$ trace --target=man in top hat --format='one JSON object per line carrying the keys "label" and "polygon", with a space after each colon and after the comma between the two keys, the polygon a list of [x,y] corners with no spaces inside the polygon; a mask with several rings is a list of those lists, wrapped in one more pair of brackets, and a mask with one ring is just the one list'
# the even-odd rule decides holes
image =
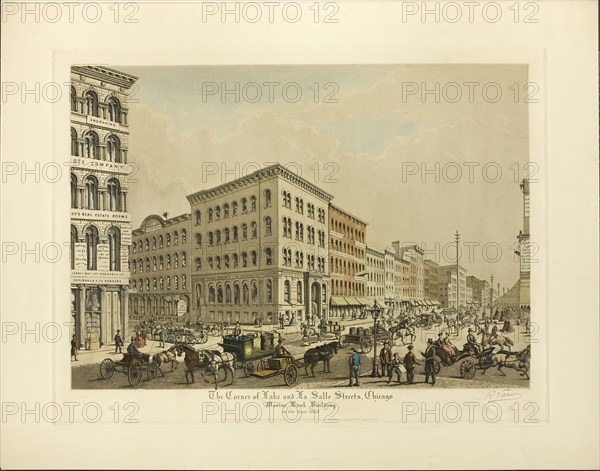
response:
{"label": "man in top hat", "polygon": [[115,344],[115,353],[122,353],[123,340],[122,339],[120,334],[120,330],[117,330],[114,338]]}
{"label": "man in top hat", "polygon": [[354,348],[352,348],[352,353],[349,359],[349,386],[353,386],[352,382],[353,376],[355,380],[355,386],[359,386],[360,367],[362,361],[359,352]]}
{"label": "man in top hat", "polygon": [[401,382],[401,373],[404,368],[401,361],[398,353],[394,353],[389,369],[388,380],[388,384],[390,383],[393,376],[395,373],[397,376],[397,381],[399,385]]}
{"label": "man in top hat", "polygon": [[403,362],[406,369],[407,379],[407,384],[414,384],[414,373],[415,365],[419,364],[412,350],[414,347],[411,343],[408,347],[408,351],[404,357]]}
{"label": "man in top hat", "polygon": [[384,341],[384,346],[380,353],[381,373],[382,376],[388,376],[391,378],[392,375],[390,369],[392,362],[393,357],[392,356],[392,349],[390,344],[388,341]]}
{"label": "man in top hat", "polygon": [[427,343],[427,347],[425,353],[421,352],[421,353],[425,358],[425,383],[429,382],[430,375],[432,379],[432,386],[435,385],[435,365],[434,361],[435,353],[435,349],[433,345],[433,340],[430,338],[428,338]]}
{"label": "man in top hat", "polygon": [[467,346],[476,349],[477,352],[479,352],[479,346],[477,343],[475,335],[474,336],[473,331],[470,327],[468,330],[467,342]]}

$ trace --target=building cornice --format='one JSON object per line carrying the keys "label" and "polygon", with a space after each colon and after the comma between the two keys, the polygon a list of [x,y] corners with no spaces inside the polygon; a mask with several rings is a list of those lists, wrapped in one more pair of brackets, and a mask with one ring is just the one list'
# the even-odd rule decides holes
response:
{"label": "building cornice", "polygon": [[102,66],[89,66],[72,66],[71,69],[72,73],[95,79],[113,84],[125,89],[129,89],[138,79],[138,77],[110,68]]}

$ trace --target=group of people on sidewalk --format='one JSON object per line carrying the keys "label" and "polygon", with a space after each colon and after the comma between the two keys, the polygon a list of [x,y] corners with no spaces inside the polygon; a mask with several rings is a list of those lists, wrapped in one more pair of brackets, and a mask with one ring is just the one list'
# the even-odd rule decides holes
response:
{"label": "group of people on sidewalk", "polygon": [[[416,365],[420,365],[413,351],[414,347],[412,344],[408,345],[408,351],[402,359],[398,352],[392,352],[391,344],[386,341],[380,355],[381,374],[377,373],[379,377],[387,377],[387,383],[390,384],[395,374],[398,384],[400,384],[402,373],[406,374],[406,384],[414,384],[415,370]],[[431,384],[435,386],[435,368],[434,359],[436,354],[433,343],[433,339],[429,338],[425,352],[421,352],[425,362],[425,383],[429,383],[429,379],[431,376]],[[360,386],[359,378],[362,359],[359,351],[353,348],[349,361],[349,386]]]}

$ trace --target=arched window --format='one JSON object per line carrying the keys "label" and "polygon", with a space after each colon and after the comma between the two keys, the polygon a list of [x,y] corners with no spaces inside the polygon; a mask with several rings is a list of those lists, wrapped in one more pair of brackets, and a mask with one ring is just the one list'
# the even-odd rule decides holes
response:
{"label": "arched window", "polygon": [[79,148],[77,136],[77,133],[75,129],[71,127],[70,131],[71,139],[71,155],[74,156],[78,156]]}
{"label": "arched window", "polygon": [[85,236],[86,243],[87,263],[87,270],[97,270],[97,246],[99,242],[98,229],[94,226],[90,226],[86,229]]}
{"label": "arched window", "polygon": [[232,216],[237,216],[238,204],[235,200],[232,204]]}
{"label": "arched window", "polygon": [[168,270],[171,269],[171,255],[169,254],[167,254],[166,259],[166,267]]}
{"label": "arched window", "polygon": [[244,283],[243,286],[243,304],[249,304],[249,289],[247,283]]}
{"label": "arched window", "polygon": [[225,302],[229,304],[230,303],[231,303],[232,296],[231,287],[229,283],[227,285],[226,283],[225,294]]}
{"label": "arched window", "polygon": [[[78,112],[77,107],[76,92],[75,87],[71,86],[70,95],[71,111],[73,111]],[[72,154],[75,155],[77,154]]]}
{"label": "arched window", "polygon": [[218,220],[220,219],[221,214],[221,210],[220,206],[216,206],[215,211],[215,219]]}
{"label": "arched window", "polygon": [[209,303],[215,303],[215,289],[213,286],[209,286]]}
{"label": "arched window", "polygon": [[[116,178],[112,178],[107,182],[108,206],[108,210],[113,211],[122,211],[121,202],[121,193],[120,182]],[[156,249],[156,238],[153,238],[153,249]]]}
{"label": "arched window", "polygon": [[208,222],[212,222],[213,218],[213,210],[214,209],[210,208],[208,210]]}
{"label": "arched window", "polygon": [[216,256],[215,259],[215,268],[220,270],[221,268],[221,260],[220,256]]}
{"label": "arched window", "polygon": [[222,286],[218,286],[217,291],[217,303],[221,304],[222,302],[223,304],[223,290]]}
{"label": "arched window", "polygon": [[99,203],[98,180],[93,176],[88,176],[85,180],[86,209],[95,210],[99,210]]}
{"label": "arched window", "polygon": [[267,248],[265,249],[266,261],[266,265],[272,265],[272,250],[271,248]]}
{"label": "arched window", "polygon": [[302,283],[301,281],[297,281],[297,302],[298,304],[302,304],[303,303],[302,290]]}
{"label": "arched window", "polygon": [[234,287],[234,304],[240,304],[240,289],[238,284],[235,284]]}
{"label": "arched window", "polygon": [[209,232],[208,235],[208,241],[209,245],[213,245],[214,243],[214,236],[213,232]]}
{"label": "arched window", "polygon": [[174,231],[173,238],[173,244],[174,246],[178,245],[179,241],[178,231]]}
{"label": "arched window", "polygon": [[254,220],[251,224],[251,236],[252,238],[256,238],[257,236],[257,224]]}
{"label": "arched window", "polygon": [[239,258],[237,254],[233,254],[233,268],[237,268],[239,264]]}
{"label": "arched window", "polygon": [[228,218],[229,216],[229,204],[225,203],[223,206],[223,216],[224,218]]}
{"label": "arched window", "polygon": [[121,122],[121,108],[119,100],[115,97],[110,97],[107,103],[108,105],[108,120],[119,123]]}
{"label": "arched window", "polygon": [[75,226],[71,225],[70,232],[70,263],[71,269],[75,269],[75,245],[78,241],[78,237],[77,230]]}
{"label": "arched window", "polygon": [[158,236],[158,246],[159,248],[163,248],[164,243],[164,239],[162,234]]}
{"label": "arched window", "polygon": [[254,250],[252,250],[251,253],[251,259],[253,266],[256,266],[257,264],[257,252]]}
{"label": "arched window", "polygon": [[256,281],[253,281],[252,284],[252,301],[253,303],[257,303],[258,301],[258,289]]}
{"label": "arched window", "polygon": [[140,258],[138,262],[139,268],[139,272],[142,273],[144,272],[144,263],[143,259]]}
{"label": "arched window", "polygon": [[216,244],[220,244],[221,242],[221,231],[219,230],[218,229],[215,233],[215,242]]}
{"label": "arched window", "polygon": [[174,255],[174,269],[180,268],[179,267],[179,256],[176,252]]}
{"label": "arched window", "polygon": [[291,300],[291,284],[289,280],[285,280],[284,283],[284,302],[288,303],[289,304]]}
{"label": "arched window", "polygon": [[271,205],[271,192],[269,189],[265,189],[267,190],[264,190],[265,204],[265,208],[270,207]]}
{"label": "arched window", "polygon": [[196,225],[200,225],[201,223],[201,212],[198,210],[196,210],[195,213],[195,223]]}
{"label": "arched window", "polygon": [[184,267],[186,266],[186,262],[187,256],[186,258],[186,253],[185,251],[181,253],[181,263],[182,267]]}
{"label": "arched window", "polygon": [[106,146],[109,161],[114,162],[121,163],[121,146],[119,138],[114,135],[112,135],[107,138],[107,148]]}
{"label": "arched window", "polygon": [[238,241],[238,228],[239,227],[235,226],[233,228],[233,241],[236,242]]}
{"label": "arched window", "polygon": [[145,281],[146,291],[149,291],[150,289],[150,279],[148,278],[147,277]]}
{"label": "arched window", "polygon": [[195,260],[195,267],[196,271],[202,270],[201,269],[201,259],[200,257],[196,257]]}
{"label": "arched window", "polygon": [[166,236],[166,246],[169,247],[171,246],[171,237],[170,233],[167,233]]}
{"label": "arched window", "polygon": [[273,299],[272,285],[272,281],[270,279],[266,281],[266,302],[268,303],[272,303]]}
{"label": "arched window", "polygon": [[166,281],[166,289],[169,290],[171,289],[171,277],[169,276],[167,276]]}
{"label": "arched window", "polygon": [[230,232],[229,228],[225,228],[223,231],[224,237],[224,243],[226,244],[230,242]]}
{"label": "arched window", "polygon": [[251,211],[256,211],[256,196],[252,195],[250,198],[251,204]]}
{"label": "arched window", "polygon": [[246,268],[247,266],[247,254],[246,252],[242,252],[242,268]]}
{"label": "arched window", "polygon": [[185,274],[183,274],[181,279],[182,283],[182,290],[186,290],[187,283],[187,279]]}
{"label": "arched window", "polygon": [[85,111],[87,115],[91,115],[97,117],[98,117],[98,98],[95,92],[91,91],[87,91],[84,96],[85,100]]}
{"label": "arched window", "polygon": [[182,229],[181,234],[182,244],[186,244],[187,232],[185,229]]}
{"label": "arched window", "polygon": [[247,240],[247,225],[248,224],[244,223],[242,225],[242,240]]}
{"label": "arched window", "polygon": [[164,259],[162,255],[160,255],[159,258],[159,270],[163,270],[164,266]]}
{"label": "arched window", "polygon": [[109,253],[109,271],[120,271],[120,232],[119,228],[113,226],[109,229],[108,233]]}
{"label": "arched window", "polygon": [[152,244],[151,246],[154,251],[157,247],[157,240],[155,236],[153,236],[151,240]]}
{"label": "arched window", "polygon": [[159,280],[159,287],[160,291],[164,291],[164,281],[163,277],[160,277]]}
{"label": "arched window", "polygon": [[272,222],[271,217],[267,216],[264,220],[265,224],[265,234],[266,236],[270,236],[272,233]]}
{"label": "arched window", "polygon": [[84,136],[84,157],[95,159],[100,159],[99,152],[99,142],[98,137],[95,132],[88,131]]}
{"label": "arched window", "polygon": [[230,267],[230,258],[228,254],[226,254],[223,259],[224,263],[224,268],[227,269]]}
{"label": "arched window", "polygon": [[153,257],[152,258],[152,269],[153,271],[157,271],[157,266],[158,268],[157,261],[157,257],[155,256]]}
{"label": "arched window", "polygon": [[177,290],[179,289],[179,279],[178,275],[175,275],[174,278],[174,289]]}
{"label": "arched window", "polygon": [[242,208],[242,213],[244,214],[248,212],[247,204],[247,200],[246,198],[242,198],[241,200]]}
{"label": "arched window", "polygon": [[75,175],[71,173],[70,178],[71,200],[71,208],[77,208],[77,179]]}

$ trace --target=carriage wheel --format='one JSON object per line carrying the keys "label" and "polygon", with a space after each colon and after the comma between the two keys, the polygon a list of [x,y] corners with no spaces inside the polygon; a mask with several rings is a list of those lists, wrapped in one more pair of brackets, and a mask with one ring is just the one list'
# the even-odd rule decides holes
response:
{"label": "carriage wheel", "polygon": [[185,337],[185,342],[189,344],[197,343],[194,335],[192,334],[187,334]]}
{"label": "carriage wheel", "polygon": [[434,358],[434,370],[436,375],[440,373],[441,369],[441,363],[438,358]]}
{"label": "carriage wheel", "polygon": [[204,329],[199,335],[198,339],[197,339],[199,343],[203,344],[207,342],[208,340],[208,334]]}
{"label": "carriage wheel", "polygon": [[140,363],[138,360],[134,360],[130,365],[128,371],[128,380],[130,385],[135,388],[139,387],[141,383],[142,379],[142,368]]}
{"label": "carriage wheel", "polygon": [[158,365],[155,361],[151,361],[148,366],[148,371],[147,369],[149,379],[152,380],[156,379],[156,378],[158,374]]}
{"label": "carriage wheel", "polygon": [[490,355],[487,355],[480,358],[479,357],[478,363],[478,367],[485,370],[491,367],[492,365],[492,359]]}
{"label": "carriage wheel", "polygon": [[243,366],[244,371],[244,375],[247,377],[251,376],[251,375],[254,371],[254,366],[252,362],[245,362]]}
{"label": "carriage wheel", "polygon": [[372,344],[372,340],[369,338],[362,338],[360,342],[361,351],[364,353],[369,353],[371,350],[373,345]]}
{"label": "carriage wheel", "polygon": [[460,372],[461,376],[465,379],[471,379],[475,376],[476,368],[475,364],[470,360],[468,359],[464,359],[460,366]]}
{"label": "carriage wheel", "polygon": [[114,374],[115,370],[115,368],[113,360],[109,358],[105,358],[101,363],[100,368],[100,373],[102,378],[106,380],[110,379]]}
{"label": "carriage wheel", "polygon": [[339,346],[342,348],[344,348],[348,346],[348,342],[345,335],[340,335],[339,340]]}
{"label": "carriage wheel", "polygon": [[298,379],[298,370],[295,364],[290,364],[285,368],[284,373],[284,380],[287,386],[293,386],[297,383]]}

